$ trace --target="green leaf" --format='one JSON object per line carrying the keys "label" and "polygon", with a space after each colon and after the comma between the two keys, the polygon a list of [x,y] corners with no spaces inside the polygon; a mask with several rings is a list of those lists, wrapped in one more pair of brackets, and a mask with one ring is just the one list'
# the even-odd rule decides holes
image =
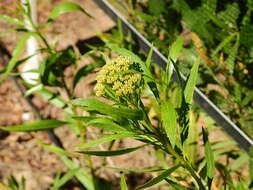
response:
{"label": "green leaf", "polygon": [[0,19],[4,20],[12,24],[20,25],[24,25],[26,24],[22,21],[16,18],[15,18],[5,15],[0,14]]}
{"label": "green leaf", "polygon": [[120,182],[121,190],[128,190],[128,187],[127,186],[125,177],[123,173],[121,173],[121,178]]}
{"label": "green leaf", "polygon": [[174,61],[175,62],[176,62],[179,55],[183,46],[184,40],[184,38],[180,36],[181,37],[177,37],[179,38],[174,42],[173,43],[169,49],[169,55],[168,57]]}
{"label": "green leaf", "polygon": [[55,183],[51,189],[52,190],[57,190],[66,183],[82,169],[80,168],[76,168],[74,169],[73,169],[67,172],[61,179],[56,182],[58,183]]}
{"label": "green leaf", "polygon": [[69,152],[61,148],[51,144],[47,144],[43,142],[39,141],[36,143],[41,146],[45,149],[56,154],[57,155],[62,156],[69,155]]}
{"label": "green leaf", "polygon": [[72,104],[78,106],[83,107],[85,110],[90,111],[96,111],[102,114],[111,116],[115,118],[124,118],[134,120],[140,120],[143,118],[143,114],[141,110],[132,109],[126,108],[118,108],[114,107],[111,105],[101,101],[100,101],[96,99],[89,98],[85,99],[76,99],[71,101]]}
{"label": "green leaf", "polygon": [[42,88],[41,90],[37,92],[39,94],[45,99],[47,100],[53,104],[57,107],[63,109],[65,112],[69,114],[73,114],[73,112],[69,106],[68,108],[68,106],[64,99],[63,99],[57,94],[45,88]]}
{"label": "green leaf", "polygon": [[80,182],[88,189],[86,190],[95,190],[92,178],[85,170],[80,170],[79,171],[80,167],[77,163],[74,162],[65,155],[69,153],[68,152],[61,148],[57,147],[53,145],[46,144],[42,142],[37,142],[46,149],[58,155],[62,160],[67,167],[71,170],[76,170],[75,175]]}
{"label": "green leaf", "polygon": [[107,156],[111,157],[112,156],[117,156],[129,153],[135,151],[140,148],[144,147],[146,145],[144,145],[140,146],[131,148],[116,150],[106,151],[77,151],[80,153],[89,155],[100,156],[106,157]]}
{"label": "green leaf", "polygon": [[87,15],[87,16],[91,17],[91,15],[84,10],[81,6],[75,3],[71,2],[63,2],[58,5],[54,7],[50,14],[48,18],[48,22],[51,22],[60,15],[68,12],[75,11],[80,11]]}
{"label": "green leaf", "polygon": [[159,15],[163,13],[161,12],[164,12],[166,8],[166,1],[162,0],[159,0],[158,4],[157,1],[158,0],[148,0],[148,8],[150,13],[156,16],[161,16]]}
{"label": "green leaf", "polygon": [[40,85],[37,85],[31,88],[25,92],[25,96],[30,96],[30,95],[35,93],[43,89],[43,85],[42,84],[38,84]]}
{"label": "green leaf", "polygon": [[[30,32],[25,34],[21,37],[21,38],[13,51],[12,56],[12,58],[11,58],[4,74],[3,74],[5,78],[15,67],[17,62],[17,60],[25,48],[26,42],[32,35],[33,35],[35,34]],[[0,81],[1,83],[1,79]]]}
{"label": "green leaf", "polygon": [[163,172],[158,176],[152,179],[143,185],[142,185],[136,188],[138,189],[136,190],[140,189],[144,189],[152,186],[160,182],[166,178],[180,166],[178,165],[177,165],[173,167],[169,169],[168,169]]}
{"label": "green leaf", "polygon": [[97,118],[93,119],[87,122],[86,125],[93,126],[94,126],[101,129],[108,131],[116,132],[118,133],[127,132],[126,128],[123,127],[115,123],[112,119],[106,118]]}
{"label": "green leaf", "polygon": [[62,126],[63,125],[67,124],[67,122],[56,120],[43,120],[35,122],[31,123],[28,123],[20,125],[12,126],[7,126],[5,127],[1,126],[0,129],[7,131],[18,132],[29,132],[36,131],[47,130]]}
{"label": "green leaf", "polygon": [[211,179],[212,179],[214,175],[215,165],[214,156],[213,151],[212,151],[210,142],[208,140],[208,132],[203,128],[202,127],[202,131],[204,143],[205,153],[205,157],[207,164],[207,176]]}
{"label": "green leaf", "polygon": [[146,63],[148,69],[149,67],[150,69],[150,66],[152,62],[153,48],[155,47],[152,46],[149,51],[148,56],[145,63]]}
{"label": "green leaf", "polygon": [[198,69],[200,62],[200,61],[201,60],[197,59],[194,64],[191,70],[190,75],[187,81],[186,86],[184,90],[185,99],[186,103],[187,103],[191,104],[193,96],[195,86],[198,74]]}
{"label": "green leaf", "polygon": [[137,135],[133,133],[129,133],[127,134],[118,134],[108,135],[102,138],[92,141],[88,142],[89,143],[81,144],[74,147],[81,148],[87,148],[96,146],[103,143],[119,139],[121,139],[129,137],[134,137]]}
{"label": "green leaf", "polygon": [[162,102],[161,107],[161,119],[163,123],[164,128],[168,138],[169,138],[171,145],[174,147],[176,144],[178,134],[177,133],[177,113],[173,106],[171,102],[167,101],[168,102]]}
{"label": "green leaf", "polygon": [[224,39],[221,43],[220,41],[220,43],[213,52],[212,55],[213,56],[214,56],[221,50],[229,43],[233,40],[236,34],[237,33],[230,35],[229,35],[225,38]]}
{"label": "green leaf", "polygon": [[[75,174],[76,178],[88,189],[86,190],[95,190],[95,189],[92,176],[91,176],[84,170],[78,170]],[[70,169],[73,170],[79,168],[81,167],[76,163],[74,162],[70,159],[65,156],[61,156],[61,158],[66,166]]]}

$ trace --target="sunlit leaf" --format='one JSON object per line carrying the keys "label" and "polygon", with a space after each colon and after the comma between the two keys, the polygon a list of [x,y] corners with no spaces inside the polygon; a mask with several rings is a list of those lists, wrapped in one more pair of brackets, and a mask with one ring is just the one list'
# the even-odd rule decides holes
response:
{"label": "sunlit leaf", "polygon": [[140,120],[143,118],[143,114],[141,110],[132,109],[128,108],[118,108],[104,102],[98,100],[96,99],[88,98],[86,99],[75,99],[71,101],[72,104],[83,108],[88,111],[96,111],[100,113],[101,114],[107,115],[118,118],[125,118],[135,120]]}
{"label": "sunlit leaf", "polygon": [[67,124],[67,122],[56,120],[43,120],[39,121],[31,123],[26,123],[21,125],[11,126],[7,126],[5,127],[1,126],[0,129],[7,131],[18,132],[27,132],[38,131],[47,130],[62,126],[63,125]]}
{"label": "sunlit leaf", "polygon": [[81,144],[74,147],[81,148],[87,148],[96,146],[103,143],[112,141],[113,140],[121,139],[130,137],[134,137],[137,135],[133,133],[130,133],[126,134],[118,134],[108,135],[99,139],[93,141],[87,142],[89,143]]}
{"label": "sunlit leaf", "polygon": [[4,20],[12,24],[20,25],[24,25],[26,24],[22,21],[16,18],[5,15],[0,14],[0,19]]}
{"label": "sunlit leaf", "polygon": [[176,141],[178,136],[177,131],[177,113],[173,106],[171,102],[167,101],[168,102],[163,102],[161,105],[161,119],[163,123],[164,128],[168,138],[169,138],[170,142],[174,148],[175,144],[176,146]]}
{"label": "sunlit leaf", "polygon": [[120,183],[121,189],[122,190],[128,190],[127,183],[126,185],[126,180],[124,175],[122,172],[121,177]]}
{"label": "sunlit leaf", "polygon": [[197,78],[198,74],[198,69],[200,62],[200,61],[201,60],[197,59],[194,64],[191,70],[190,75],[187,81],[186,86],[184,90],[185,99],[186,103],[189,103],[189,105],[192,101],[194,91]]}
{"label": "sunlit leaf", "polygon": [[53,8],[53,9],[50,13],[50,14],[48,18],[48,22],[52,22],[55,19],[60,15],[68,12],[76,11],[80,11],[87,15],[87,16],[91,17],[92,16],[88,13],[87,13],[85,9],[84,9],[79,5],[75,3],[71,2],[63,2],[61,3]]}
{"label": "sunlit leaf", "polygon": [[214,176],[215,164],[214,157],[210,142],[208,140],[208,135],[207,131],[203,128],[202,129],[203,139],[204,143],[205,153],[205,157],[207,165],[207,175],[211,180]]}
{"label": "sunlit leaf", "polygon": [[19,57],[25,48],[24,48],[28,39],[35,34],[33,33],[29,33],[31,32],[24,34],[21,38],[13,51],[12,56],[12,57],[9,62],[9,63],[3,75],[6,77],[15,67]]}

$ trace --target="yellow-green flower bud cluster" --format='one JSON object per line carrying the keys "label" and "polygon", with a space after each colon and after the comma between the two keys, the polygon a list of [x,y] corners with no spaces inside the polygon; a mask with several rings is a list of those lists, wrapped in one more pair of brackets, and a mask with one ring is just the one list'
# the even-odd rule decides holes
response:
{"label": "yellow-green flower bud cluster", "polygon": [[130,57],[129,57],[120,56],[113,60],[112,60],[103,66],[103,67],[99,72],[96,78],[97,82],[96,86],[95,87],[95,91],[97,96],[101,96],[105,95],[105,90],[106,86],[108,87],[115,92],[116,95],[120,97],[128,95],[133,94],[138,86],[138,85],[141,80],[141,74],[132,72],[128,72],[133,62]]}

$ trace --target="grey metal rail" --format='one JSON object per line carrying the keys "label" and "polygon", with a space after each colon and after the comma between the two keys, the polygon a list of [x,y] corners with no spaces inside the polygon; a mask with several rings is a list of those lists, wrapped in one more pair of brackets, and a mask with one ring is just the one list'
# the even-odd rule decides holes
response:
{"label": "grey metal rail", "polygon": [[[253,143],[252,139],[246,134],[237,126],[211,101],[197,88],[195,88],[194,93],[194,101],[211,117],[215,120],[217,124],[223,128],[244,150],[248,152]],[[124,33],[126,34],[130,31],[134,39],[137,42],[144,52],[148,53],[152,46],[150,42],[131,25],[107,0],[95,0],[96,4],[109,16],[116,22],[119,18],[121,20]],[[153,48],[153,53],[152,60],[159,66],[164,69],[167,63],[167,58],[163,55],[155,48]],[[174,71],[172,79],[177,82],[175,73]],[[182,75],[184,80],[186,80],[186,77]]]}

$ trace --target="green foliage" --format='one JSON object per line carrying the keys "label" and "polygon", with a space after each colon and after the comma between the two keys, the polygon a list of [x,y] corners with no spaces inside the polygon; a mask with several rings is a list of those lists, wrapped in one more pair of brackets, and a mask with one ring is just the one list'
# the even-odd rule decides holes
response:
{"label": "green foliage", "polygon": [[163,103],[161,106],[161,119],[165,128],[166,133],[173,147],[177,144],[178,138],[177,130],[178,132],[177,123],[177,113],[173,106],[171,102],[163,102]]}
{"label": "green foliage", "polygon": [[65,176],[60,177],[60,173],[57,173],[56,178],[54,180],[53,187],[52,185],[51,190],[57,190],[66,183],[74,176],[76,175],[76,173],[82,168],[75,168],[77,169],[70,170],[65,174],[63,175]]}
{"label": "green foliage", "polygon": [[136,147],[132,148],[129,148],[117,150],[105,151],[77,151],[80,153],[89,155],[100,156],[106,157],[107,156],[117,156],[130,153],[131,152],[138,150],[138,149],[143,147],[143,145],[141,146]]}
{"label": "green foliage", "polygon": [[128,190],[128,189],[125,178],[124,174],[122,172],[121,176],[121,180],[120,184],[121,186],[121,190]]}
{"label": "green foliage", "polygon": [[137,120],[141,120],[143,118],[143,114],[141,110],[127,108],[122,106],[120,108],[114,107],[111,105],[104,102],[100,101],[96,99],[74,99],[76,100],[72,100],[71,103],[76,106],[79,106],[84,109],[88,111],[95,111],[101,114],[108,115],[109,115],[116,119],[121,118]]}
{"label": "green foliage", "polygon": [[40,121],[35,122],[31,123],[28,123],[20,125],[12,126],[0,127],[1,130],[17,132],[27,132],[38,131],[47,130],[62,126],[63,125],[67,124],[67,122],[56,120],[42,120]]}
{"label": "green foliage", "polygon": [[144,184],[136,188],[139,189],[144,189],[152,186],[160,182],[165,179],[173,172],[177,169],[178,169],[179,166],[177,165],[173,167],[167,170],[166,170],[156,177]]}
{"label": "green foliage", "polygon": [[[232,175],[240,176],[240,169],[249,158],[250,172],[252,175],[252,151],[250,151],[250,157],[234,148],[235,142],[209,142],[207,133],[212,130],[214,123],[209,121],[207,116],[203,116],[192,104],[194,90],[196,83],[205,86],[206,77],[212,83],[217,83],[230,93],[240,110],[244,110],[244,106],[250,106],[253,99],[252,94],[233,79],[227,78],[234,82],[232,87],[225,82],[219,82],[216,76],[218,72],[237,75],[238,61],[247,60],[249,56],[241,51],[242,46],[251,47],[250,34],[250,3],[248,1],[246,15],[242,15],[241,8],[237,2],[220,4],[217,0],[198,1],[176,1],[164,0],[160,1],[150,0],[145,3],[134,1],[125,2],[123,5],[129,6],[132,12],[136,16],[133,20],[154,43],[160,49],[168,56],[168,63],[163,71],[153,66],[152,61],[153,47],[146,56],[133,41],[130,34],[124,37],[121,21],[118,22],[118,30],[113,30],[111,34],[99,34],[106,46],[100,48],[89,46],[92,50],[82,55],[77,55],[73,48],[58,50],[53,44],[49,43],[42,31],[61,14],[73,11],[79,11],[85,14],[89,15],[82,7],[74,3],[66,2],[60,4],[52,9],[47,22],[37,27],[30,21],[33,27],[32,32],[22,29],[25,33],[16,47],[9,65],[1,71],[4,77],[10,74],[18,65],[22,64],[34,55],[18,60],[26,42],[30,37],[36,37],[41,46],[37,53],[43,55],[39,70],[33,71],[40,75],[36,85],[27,85],[28,89],[25,95],[40,94],[44,99],[65,111],[65,121],[53,120],[44,120],[11,127],[0,127],[3,130],[21,132],[27,132],[52,129],[66,124],[80,140],[78,144],[65,150],[50,144],[38,142],[43,148],[58,155],[69,170],[63,175],[58,172],[52,185],[51,190],[61,189],[74,176],[87,190],[104,189],[114,189],[112,183],[99,178],[98,174],[105,169],[110,169],[114,172],[120,172],[120,186],[122,190],[129,189],[123,172],[128,173],[146,173],[157,172],[154,178],[136,188],[143,189],[159,185],[175,189],[196,189],[207,190],[218,184],[224,189],[250,189],[253,183],[243,179],[235,180]],[[99,68],[112,61],[114,56],[121,56],[134,62],[129,69],[120,73],[123,77],[130,73],[138,73],[141,79],[138,88],[135,89],[134,96],[117,96],[113,87],[109,88],[108,84],[104,84],[106,93],[102,99],[92,98],[76,98],[74,91],[82,78],[97,72]],[[107,167],[111,156],[119,156],[141,150],[144,146],[148,149],[150,156],[156,155],[158,161],[157,165],[139,169]],[[122,149],[114,146],[115,141],[121,140],[126,138],[141,142],[141,146]],[[198,129],[199,122],[203,125],[203,118],[207,119],[208,130],[202,129],[204,155],[200,154],[199,134]],[[177,34],[189,30],[196,33],[193,43]],[[0,16],[0,18],[19,26],[24,24],[21,20],[10,17]],[[95,168],[92,163],[92,156],[107,157]],[[85,57],[89,57],[93,63],[78,67],[79,62]],[[18,190],[21,186],[14,177],[11,181],[11,188]],[[29,2],[23,10],[24,17],[30,16],[31,12]],[[71,79],[64,76],[67,68],[74,69],[74,74]],[[67,98],[58,94],[54,87],[58,88],[66,94]],[[178,77],[179,86],[171,82],[172,77]],[[186,82],[181,76],[182,69],[188,76]],[[99,132],[87,132],[90,127],[97,128]],[[220,155],[226,158],[226,164],[219,160]],[[186,67],[182,67],[182,63],[187,61],[191,63]],[[122,83],[126,80],[122,77],[116,80]],[[222,178],[221,183],[217,184],[217,178]],[[212,62],[222,60],[219,65]]]}
{"label": "green foliage", "polygon": [[58,17],[58,16],[67,12],[78,11],[82,12],[88,16],[91,17],[89,13],[84,10],[86,9],[84,9],[79,5],[75,3],[71,2],[63,2],[53,8],[48,18],[48,22],[51,22]]}

